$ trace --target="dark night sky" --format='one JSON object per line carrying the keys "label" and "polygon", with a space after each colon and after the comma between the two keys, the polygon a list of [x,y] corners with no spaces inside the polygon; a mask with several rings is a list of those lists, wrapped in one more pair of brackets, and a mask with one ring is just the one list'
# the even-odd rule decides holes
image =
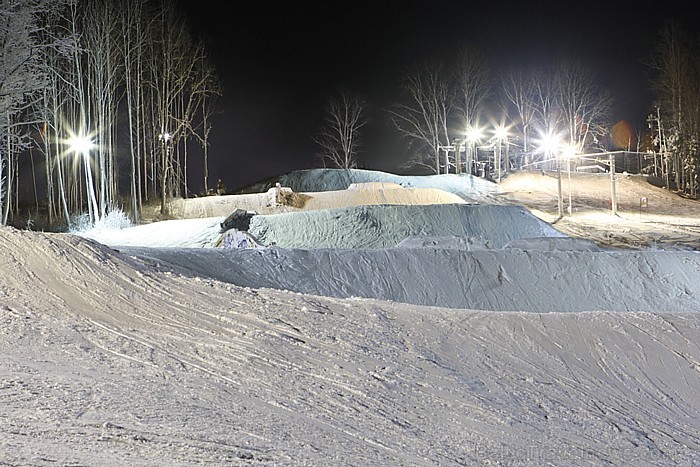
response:
{"label": "dark night sky", "polygon": [[[398,98],[400,76],[406,67],[424,58],[432,59],[447,56],[463,43],[486,53],[495,80],[502,70],[517,66],[545,67],[563,58],[578,58],[593,69],[615,98],[615,118],[628,120],[634,127],[642,127],[651,101],[644,60],[649,55],[665,18],[675,18],[690,24],[698,16],[690,11],[693,6],[673,7],[672,2],[642,2],[550,1],[510,2],[487,0],[476,1],[318,2],[199,2],[180,0],[195,35],[204,35],[224,86],[223,109],[213,128],[211,153],[213,178],[221,177],[230,189],[293,170],[319,166],[315,155],[318,149],[311,138],[323,121],[323,108],[329,96],[342,88],[364,95],[370,106],[371,125],[365,128],[365,146],[359,159],[363,167],[396,172],[398,148],[402,148],[395,133],[384,122],[382,109]],[[659,14],[660,5],[667,9]]]}

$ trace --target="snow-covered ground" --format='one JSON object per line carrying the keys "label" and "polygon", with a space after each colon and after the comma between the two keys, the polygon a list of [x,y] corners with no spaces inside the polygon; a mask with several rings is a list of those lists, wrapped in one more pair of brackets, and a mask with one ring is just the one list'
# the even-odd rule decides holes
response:
{"label": "snow-covered ground", "polygon": [[[504,196],[491,186],[485,196],[459,188],[462,199],[478,199],[483,205],[390,206],[386,212],[411,212],[409,216],[386,215],[380,207],[361,209],[346,204],[333,215],[362,212],[383,228],[353,233],[366,241],[406,230],[412,237],[396,246],[243,250],[201,248],[218,236],[219,217],[155,223],[118,232],[90,232],[110,247],[73,235],[31,233],[0,227],[0,463],[15,465],[190,465],[195,463],[246,465],[698,465],[700,461],[700,317],[698,311],[700,260],[694,251],[605,250],[583,240],[568,239],[516,206],[483,206]],[[302,219],[313,232],[325,223],[310,221],[328,211],[270,215],[273,219]],[[463,226],[461,233],[433,225],[418,234],[405,227],[413,219]],[[341,223],[329,222],[325,237],[339,236]],[[440,308],[399,302],[439,304],[455,308]],[[288,237],[299,237],[300,227],[289,228]],[[280,239],[285,229],[274,227]],[[356,297],[379,296],[384,301]]]}

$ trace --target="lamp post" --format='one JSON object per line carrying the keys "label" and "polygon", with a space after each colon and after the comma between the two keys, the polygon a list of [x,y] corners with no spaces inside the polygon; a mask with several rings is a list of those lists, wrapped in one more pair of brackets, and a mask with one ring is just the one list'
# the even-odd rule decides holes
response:
{"label": "lamp post", "polygon": [[79,134],[75,135],[71,134],[69,138],[65,141],[68,146],[70,152],[78,155],[82,158],[85,170],[86,186],[88,201],[88,210],[91,223],[94,224],[97,219],[98,208],[96,199],[93,179],[92,174],[92,169],[90,165],[90,151],[95,147],[94,143],[90,137],[83,134]]}
{"label": "lamp post", "polygon": [[575,145],[568,145],[563,148],[562,155],[566,158],[567,162],[568,182],[568,190],[569,192],[568,197],[568,214],[572,216],[572,201],[571,178],[571,159],[577,154],[577,149]]}
{"label": "lamp post", "polygon": [[165,131],[159,135],[159,139],[162,141],[163,145],[161,164],[161,174],[162,172],[161,181],[161,214],[167,214],[166,198],[167,190],[167,182],[169,175],[168,171],[169,159],[168,151],[169,147],[169,142],[172,136],[169,132]]}
{"label": "lamp post", "polygon": [[502,147],[503,141],[506,141],[508,136],[508,132],[506,128],[501,125],[497,125],[494,130],[494,137],[496,140],[496,159],[495,163],[497,172],[497,180],[500,184],[502,173]]}
{"label": "lamp post", "polygon": [[541,141],[541,148],[545,154],[545,158],[548,159],[554,156],[556,162],[557,174],[558,196],[558,217],[554,222],[560,220],[563,216],[563,202],[561,180],[561,172],[559,152],[560,146],[560,139],[551,133],[549,133],[543,137]]}

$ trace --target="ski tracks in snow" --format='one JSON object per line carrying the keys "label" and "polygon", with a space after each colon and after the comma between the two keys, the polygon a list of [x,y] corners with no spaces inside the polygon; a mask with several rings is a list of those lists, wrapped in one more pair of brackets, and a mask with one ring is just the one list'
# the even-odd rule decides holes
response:
{"label": "ski tracks in snow", "polygon": [[624,464],[637,461],[685,465],[699,462],[700,352],[697,343],[700,321],[696,314],[605,313],[493,313],[420,307],[363,299],[333,299],[265,289],[241,288],[213,280],[183,276],[74,237],[50,237],[13,231],[2,236],[13,245],[13,252],[0,251],[0,263],[16,267],[2,282],[0,350],[0,461],[15,464],[156,464],[167,460],[172,466],[196,463],[286,465],[470,465],[478,463]]}

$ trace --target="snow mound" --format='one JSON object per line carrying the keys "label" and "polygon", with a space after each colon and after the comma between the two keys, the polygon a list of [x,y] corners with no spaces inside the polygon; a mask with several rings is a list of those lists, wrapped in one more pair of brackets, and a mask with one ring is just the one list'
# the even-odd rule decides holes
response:
{"label": "snow mound", "polygon": [[266,193],[237,195],[215,196],[200,198],[174,200],[171,209],[174,216],[182,219],[225,216],[238,209],[265,214],[270,214],[366,205],[384,205],[388,204],[405,205],[454,204],[466,203],[464,199],[453,193],[435,188],[404,188],[397,184],[380,182],[352,183],[348,189],[329,191],[298,193],[287,187],[271,187]]}
{"label": "snow mound", "polygon": [[163,221],[115,230],[95,229],[78,233],[83,237],[92,239],[105,245],[114,246],[172,247],[189,248],[196,248],[215,247],[221,235],[221,222],[226,219],[220,216],[215,218],[172,220]]}
{"label": "snow mound", "polygon": [[700,283],[696,280],[700,267],[700,253],[691,252],[573,251],[556,250],[552,251],[508,249],[467,251],[455,249],[433,248],[369,250],[292,250],[273,248],[264,250],[202,250],[128,249],[127,253],[167,264],[184,273],[199,275],[246,287],[266,287],[308,294],[344,298],[359,297],[380,299],[411,304],[492,311],[567,312],[602,311],[697,312],[700,308]]}
{"label": "snow mound", "polygon": [[237,195],[212,196],[184,199],[172,199],[170,206],[170,210],[173,217],[180,219],[188,219],[227,216],[237,209],[262,213],[267,212],[273,212],[282,210],[276,200],[276,192],[273,188],[264,193]]}
{"label": "snow mound", "polygon": [[558,231],[536,218],[523,208],[516,206],[444,204],[427,206],[368,206],[271,215],[259,215],[252,218],[249,231],[264,244],[288,248],[386,248],[395,246],[408,237],[421,236],[444,236],[480,238],[499,249],[514,239],[537,237],[562,236]]}
{"label": "snow mound", "polygon": [[493,196],[500,192],[498,185],[487,180],[467,174],[459,175],[454,174],[419,176],[402,176],[384,172],[356,169],[311,169],[291,172],[252,186],[243,191],[247,193],[256,192],[264,192],[277,183],[290,188],[296,192],[314,192],[344,190],[353,184],[362,183],[394,183],[406,188],[436,188],[456,194],[468,202],[488,202],[493,201]]}

